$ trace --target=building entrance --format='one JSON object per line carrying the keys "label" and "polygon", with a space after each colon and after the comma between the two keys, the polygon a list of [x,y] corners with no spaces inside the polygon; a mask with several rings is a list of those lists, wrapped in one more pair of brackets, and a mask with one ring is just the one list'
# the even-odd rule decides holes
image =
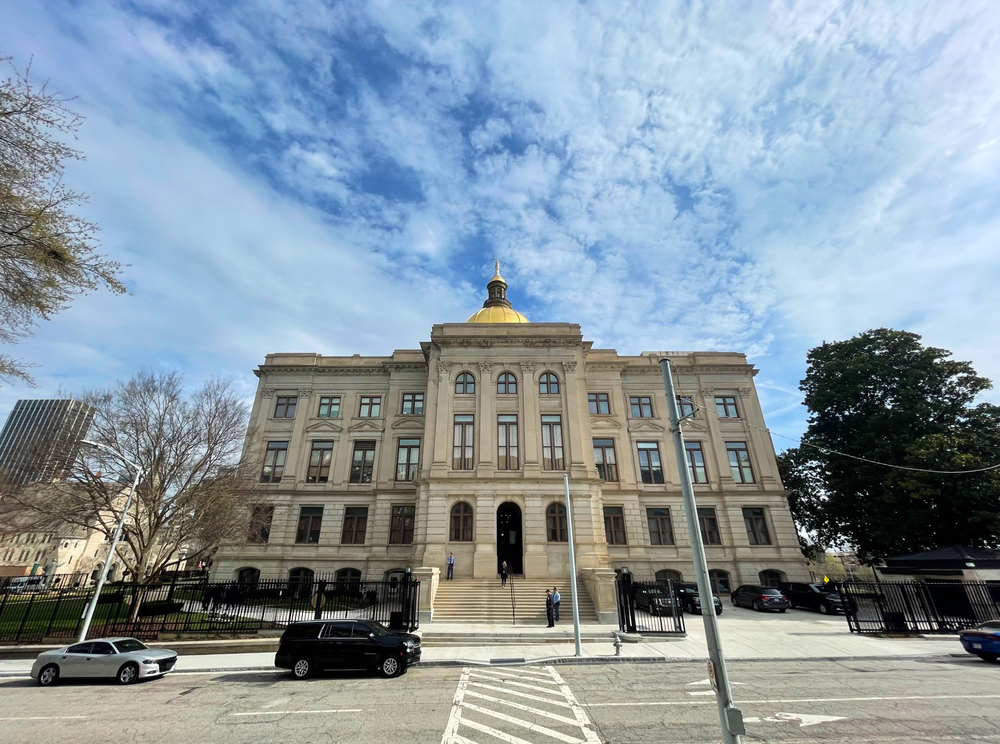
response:
{"label": "building entrance", "polygon": [[506,561],[511,574],[523,575],[522,514],[520,508],[514,502],[505,502],[497,509],[497,569],[498,573],[502,561]]}

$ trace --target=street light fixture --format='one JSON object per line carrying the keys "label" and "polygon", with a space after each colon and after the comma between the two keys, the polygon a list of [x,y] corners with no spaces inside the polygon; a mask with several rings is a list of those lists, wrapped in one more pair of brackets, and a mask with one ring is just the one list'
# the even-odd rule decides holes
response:
{"label": "street light fixture", "polygon": [[117,451],[105,445],[90,440],[82,439],[79,443],[95,448],[104,450],[116,456],[135,470],[135,476],[126,501],[112,539],[109,552],[97,582],[94,593],[85,613],[78,643],[85,641],[100,595],[108,574],[111,562],[114,558],[124,523],[134,497],[136,489],[143,472],[141,467],[127,459]]}

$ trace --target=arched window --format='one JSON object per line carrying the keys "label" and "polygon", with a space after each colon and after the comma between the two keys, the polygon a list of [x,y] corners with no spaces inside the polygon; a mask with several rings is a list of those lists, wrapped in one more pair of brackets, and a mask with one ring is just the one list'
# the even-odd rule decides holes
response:
{"label": "arched window", "polygon": [[473,541],[473,510],[470,504],[466,502],[457,502],[451,509],[451,518],[450,541]]}
{"label": "arched window", "polygon": [[107,577],[107,581],[113,582],[117,580],[119,567],[117,563],[112,563],[109,569]]}
{"label": "arched window", "polygon": [[669,581],[678,582],[682,581],[683,578],[681,573],[677,571],[664,569],[665,570],[660,570],[655,573],[655,582],[664,584]]}
{"label": "arched window", "polygon": [[307,598],[311,595],[314,578],[314,572],[310,568],[298,567],[289,571],[289,588],[291,595],[297,599],[302,599]]}
{"label": "arched window", "polygon": [[731,584],[729,574],[725,571],[717,569],[709,570],[709,577],[713,594],[731,594]]}
{"label": "arched window", "polygon": [[237,583],[244,585],[254,585],[259,582],[260,574],[260,569],[253,567],[244,567],[237,572]]}
{"label": "arched window", "polygon": [[759,580],[761,585],[765,587],[778,588],[781,581],[783,581],[783,577],[782,573],[776,570],[764,570],[759,573]]}
{"label": "arched window", "polygon": [[455,390],[456,394],[475,394],[475,378],[470,372],[462,372],[457,376]]}
{"label": "arched window", "polygon": [[498,394],[517,394],[517,381],[515,375],[509,372],[503,372],[498,379]]}
{"label": "arched window", "polygon": [[541,375],[539,383],[539,392],[543,395],[555,395],[559,394],[559,382],[558,377],[553,373],[547,372]]}
{"label": "arched window", "polygon": [[557,502],[553,502],[546,509],[547,534],[549,542],[568,542],[566,513],[566,509],[564,504]]}
{"label": "arched window", "polygon": [[335,575],[335,578],[338,583],[347,582],[360,583],[361,579],[361,570],[354,568],[344,568],[337,571]]}

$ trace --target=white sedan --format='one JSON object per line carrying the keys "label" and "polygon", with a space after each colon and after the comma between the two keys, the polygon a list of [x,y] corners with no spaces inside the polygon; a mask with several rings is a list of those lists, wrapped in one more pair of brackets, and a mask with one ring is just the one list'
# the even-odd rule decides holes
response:
{"label": "white sedan", "polygon": [[130,684],[140,679],[162,676],[174,668],[178,655],[175,651],[151,649],[135,638],[114,637],[94,639],[43,653],[38,656],[31,669],[31,676],[41,686],[51,686],[62,678],[98,678],[115,679],[121,684]]}

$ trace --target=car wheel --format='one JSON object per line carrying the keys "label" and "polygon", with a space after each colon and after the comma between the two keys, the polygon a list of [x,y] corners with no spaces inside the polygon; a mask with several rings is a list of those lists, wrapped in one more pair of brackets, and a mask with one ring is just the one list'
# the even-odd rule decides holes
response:
{"label": "car wheel", "polygon": [[821,614],[826,615],[830,614],[831,611],[829,605],[825,603],[821,603],[819,610]]}
{"label": "car wheel", "polygon": [[739,606],[737,600],[735,596],[732,596],[731,599],[732,604],[735,606]]}
{"label": "car wheel", "polygon": [[976,655],[985,661],[990,662],[996,662],[1000,656],[999,654],[986,652],[984,653],[979,653]]}
{"label": "car wheel", "polygon": [[54,664],[50,664],[41,670],[37,679],[37,684],[40,686],[52,686],[59,680],[59,670],[58,666]]}
{"label": "car wheel", "polygon": [[402,670],[402,664],[399,658],[394,655],[387,655],[381,660],[379,666],[379,671],[382,676],[388,678],[398,676]]}
{"label": "car wheel", "polygon": [[754,600],[751,605],[752,609],[756,612],[760,612],[762,610],[758,601]]}
{"label": "car wheel", "polygon": [[126,663],[118,671],[116,678],[119,683],[123,685],[131,684],[138,680],[139,676],[139,666],[133,663]]}
{"label": "car wheel", "polygon": [[780,613],[784,613],[786,612],[786,608],[781,608],[777,611]]}
{"label": "car wheel", "polygon": [[292,666],[292,674],[295,679],[305,679],[311,676],[313,672],[313,668],[310,659],[303,657],[299,657],[294,662]]}

